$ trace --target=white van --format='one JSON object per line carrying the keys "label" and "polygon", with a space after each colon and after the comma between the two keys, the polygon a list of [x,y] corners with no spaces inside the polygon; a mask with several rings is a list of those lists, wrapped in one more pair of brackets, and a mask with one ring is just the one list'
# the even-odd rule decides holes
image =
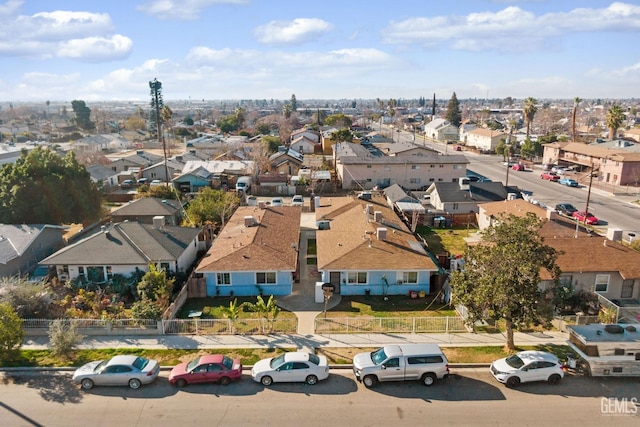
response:
{"label": "white van", "polygon": [[250,176],[241,176],[236,182],[236,191],[248,193],[250,191],[252,183],[252,177]]}

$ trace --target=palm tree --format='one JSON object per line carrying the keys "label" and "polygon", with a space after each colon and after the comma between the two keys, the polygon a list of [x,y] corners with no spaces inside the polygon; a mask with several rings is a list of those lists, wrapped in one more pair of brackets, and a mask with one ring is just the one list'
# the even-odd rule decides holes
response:
{"label": "palm tree", "polygon": [[523,114],[525,119],[526,125],[526,138],[528,139],[530,134],[531,126],[532,122],[537,111],[537,106],[536,108],[537,101],[534,97],[529,97],[524,100]]}
{"label": "palm tree", "polygon": [[234,114],[238,128],[239,129],[240,129],[244,126],[245,118],[245,112],[244,108],[240,107],[237,107]]}
{"label": "palm tree", "polygon": [[243,310],[244,304],[238,304],[237,298],[229,302],[229,307],[222,307],[222,312],[225,317],[229,319],[230,325],[230,330],[231,334],[235,334],[235,322],[239,318],[240,314]]}
{"label": "palm tree", "polygon": [[616,133],[618,129],[621,125],[624,120],[624,112],[621,106],[615,105],[608,110],[606,118],[607,124],[609,131],[609,139],[612,140],[616,137]]}
{"label": "palm tree", "polygon": [[572,114],[572,141],[575,142],[576,140],[577,135],[576,130],[576,118],[578,106],[581,101],[580,97],[575,97],[574,100],[574,104]]}
{"label": "palm tree", "polygon": [[[258,294],[257,298],[257,302],[255,304],[251,303],[246,303],[246,305],[250,311],[257,313],[263,318],[263,320],[271,323],[275,320],[279,313],[281,309],[276,305],[277,303],[272,294],[266,302],[265,302],[262,296]],[[261,325],[261,333],[265,332],[264,326],[264,322]],[[269,332],[272,328],[272,325],[269,329]]]}

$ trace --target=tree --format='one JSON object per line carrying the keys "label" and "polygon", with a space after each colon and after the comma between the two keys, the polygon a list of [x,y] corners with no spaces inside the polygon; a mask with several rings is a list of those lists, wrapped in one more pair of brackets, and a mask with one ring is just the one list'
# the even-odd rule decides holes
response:
{"label": "tree", "polygon": [[128,118],[127,119],[124,124],[124,128],[129,131],[143,130],[147,128],[146,122],[145,120],[137,115],[133,115]]}
{"label": "tree", "polygon": [[53,298],[52,294],[45,282],[41,282],[33,283],[21,277],[5,277],[0,279],[0,303],[8,303],[20,318],[45,318],[48,314]]}
{"label": "tree", "polygon": [[452,125],[457,127],[461,125],[462,116],[460,108],[460,105],[455,92],[453,92],[452,96],[449,102],[448,101],[445,117]]}
{"label": "tree", "polygon": [[148,126],[152,135],[156,135],[158,141],[161,141],[161,129],[162,121],[160,112],[163,108],[162,83],[155,78],[149,82],[150,94],[151,97]]}
{"label": "tree", "polygon": [[131,315],[136,319],[161,319],[164,309],[157,303],[147,298],[144,298],[134,302],[131,307]]}
{"label": "tree", "polygon": [[143,299],[147,299],[155,302],[164,309],[168,307],[173,290],[175,279],[167,278],[166,271],[164,270],[158,270],[154,264],[149,264],[149,270],[141,279],[137,286],[138,295]]}
{"label": "tree", "polygon": [[537,233],[543,222],[531,212],[522,218],[511,214],[507,217],[501,216],[498,224],[488,228],[482,232],[484,243],[468,247],[465,256],[464,269],[453,274],[451,280],[454,301],[468,308],[469,316],[467,320],[471,325],[480,320],[504,320],[507,334],[506,348],[510,350],[515,350],[513,330],[539,322],[542,314],[541,293],[538,288],[540,280],[540,272],[543,267],[550,272],[556,285],[559,283],[560,270],[556,262],[558,255],[553,248],[544,244],[544,239]]}
{"label": "tree", "polygon": [[265,154],[269,155],[277,152],[278,148],[281,144],[280,137],[270,136],[267,135],[262,137],[261,141],[263,150]]}
{"label": "tree", "polygon": [[353,134],[350,129],[347,128],[343,128],[332,132],[331,135],[330,140],[334,142],[342,142],[344,141],[348,142],[352,142],[354,137]]}
{"label": "tree", "polygon": [[523,114],[525,119],[526,125],[526,137],[529,138],[532,123],[535,115],[537,111],[537,106],[536,108],[537,101],[534,97],[529,97],[524,100]]}
{"label": "tree", "polygon": [[607,127],[609,130],[609,139],[611,140],[615,139],[617,131],[620,127],[624,120],[624,112],[621,106],[617,105],[613,105],[608,111],[606,117]]}
{"label": "tree", "polygon": [[292,94],[291,96],[290,103],[291,109],[293,112],[297,111],[298,106],[297,101],[295,94]]}
{"label": "tree", "polygon": [[328,116],[324,121],[325,125],[332,126],[350,127],[352,124],[351,118],[347,116],[342,113],[333,114]]}
{"label": "tree", "polygon": [[52,355],[69,359],[77,345],[80,344],[83,338],[78,332],[76,324],[66,319],[56,319],[50,324],[48,332],[50,348]]}
{"label": "tree", "polygon": [[574,103],[572,113],[572,140],[574,143],[577,139],[576,124],[576,119],[578,107],[579,103],[582,101],[579,97],[575,97],[574,99]]}
{"label": "tree", "polygon": [[20,158],[14,163],[6,163],[0,170],[0,223],[55,224],[83,223],[88,225],[102,216],[101,195],[84,166],[78,163],[72,150],[63,159],[51,148],[37,147],[29,152],[23,150]]}
{"label": "tree", "polygon": [[543,147],[541,143],[537,140],[533,140],[527,137],[524,142],[520,148],[520,152],[522,156],[526,158],[531,159],[536,156],[541,156],[543,153]]}
{"label": "tree", "polygon": [[244,126],[245,118],[245,112],[244,108],[240,107],[239,107],[235,109],[235,111],[234,115],[238,130]]}
{"label": "tree", "polygon": [[243,310],[244,304],[238,304],[237,298],[230,302],[228,307],[222,307],[221,311],[224,316],[230,321],[230,330],[232,334],[235,333],[235,329],[234,322],[239,318],[240,314]]}
{"label": "tree", "polygon": [[74,112],[75,116],[73,121],[75,125],[84,130],[90,131],[95,129],[95,124],[90,119],[91,114],[91,110],[87,107],[85,101],[79,100],[72,100],[72,108]]}
{"label": "tree", "polygon": [[6,303],[0,303],[0,360],[5,360],[14,354],[21,347],[24,337],[24,332],[22,328],[22,320],[15,312],[11,306]]}
{"label": "tree", "polygon": [[289,119],[291,116],[292,112],[292,108],[290,104],[285,104],[283,107],[283,116],[287,119]]}
{"label": "tree", "polygon": [[234,113],[234,115],[229,115],[222,118],[218,120],[217,125],[223,133],[229,133],[238,130],[238,123],[237,118]]}
{"label": "tree", "polygon": [[186,209],[186,215],[196,227],[200,227],[207,223],[212,223],[219,224],[222,228],[239,205],[239,199],[237,195],[230,192],[208,188],[202,188]]}
{"label": "tree", "polygon": [[256,125],[256,132],[263,135],[269,135],[271,132],[271,126],[268,124],[270,123],[263,122]]}
{"label": "tree", "polygon": [[[258,314],[265,320],[271,324],[277,317],[281,310],[277,305],[277,302],[272,294],[266,302],[265,302],[262,296],[258,294],[256,303],[245,303],[249,310]],[[261,332],[265,332],[264,323],[261,328]]]}

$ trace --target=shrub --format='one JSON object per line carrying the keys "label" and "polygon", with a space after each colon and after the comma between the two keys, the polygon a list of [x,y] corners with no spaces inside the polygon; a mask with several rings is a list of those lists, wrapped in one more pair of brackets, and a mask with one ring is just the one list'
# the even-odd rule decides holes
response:
{"label": "shrub", "polygon": [[52,354],[59,357],[69,358],[72,353],[80,342],[82,341],[82,337],[77,332],[76,324],[63,319],[55,320],[50,324],[48,333],[50,344]]}
{"label": "shrub", "polygon": [[142,299],[132,304],[131,309],[131,313],[133,318],[138,319],[160,319],[162,316],[163,308],[153,301],[147,298]]}
{"label": "shrub", "polygon": [[24,336],[24,332],[22,328],[22,321],[21,319],[10,305],[6,303],[0,303],[0,360],[4,360],[15,354],[22,344]]}

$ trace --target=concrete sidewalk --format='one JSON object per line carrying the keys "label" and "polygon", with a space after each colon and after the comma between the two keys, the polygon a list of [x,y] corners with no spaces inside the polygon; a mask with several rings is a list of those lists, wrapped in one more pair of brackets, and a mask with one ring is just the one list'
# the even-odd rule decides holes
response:
{"label": "concrete sidewalk", "polygon": [[[436,343],[443,347],[496,346],[503,346],[507,340],[503,334],[473,333],[436,333],[432,334],[340,334],[318,335],[283,334],[261,335],[175,335],[153,336],[86,336],[77,349],[108,348],[114,349],[129,348],[162,349],[205,349],[228,348],[266,348],[309,349],[339,347],[376,347],[388,344],[417,343]],[[563,345],[568,339],[568,333],[553,331],[529,333],[515,332],[514,337],[515,345],[522,346],[544,345],[548,344]],[[49,348],[48,337],[30,337],[25,340],[22,348],[36,350]]]}

